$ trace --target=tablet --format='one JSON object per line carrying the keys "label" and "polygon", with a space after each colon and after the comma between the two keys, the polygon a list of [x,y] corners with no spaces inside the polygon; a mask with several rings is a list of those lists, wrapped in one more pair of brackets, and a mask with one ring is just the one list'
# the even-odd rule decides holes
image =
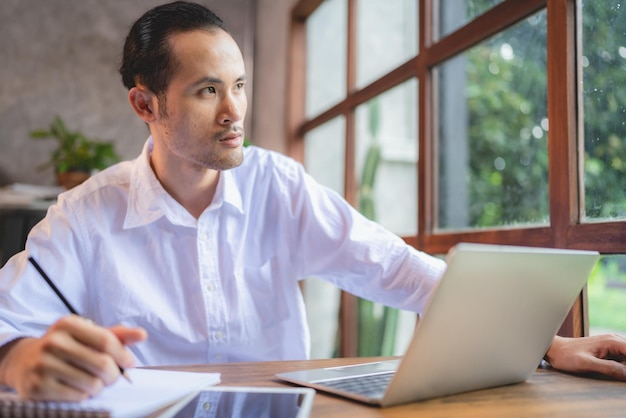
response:
{"label": "tablet", "polygon": [[165,411],[161,417],[166,418],[229,418],[233,417],[246,418],[305,418],[309,417],[315,395],[315,391],[309,388],[298,388],[238,387],[216,386],[205,389],[186,398]]}

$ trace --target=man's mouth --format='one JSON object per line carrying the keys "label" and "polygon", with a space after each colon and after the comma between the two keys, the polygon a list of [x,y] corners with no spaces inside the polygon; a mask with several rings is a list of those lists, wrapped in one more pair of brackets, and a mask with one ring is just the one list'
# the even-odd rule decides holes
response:
{"label": "man's mouth", "polygon": [[242,145],[243,141],[242,134],[237,132],[233,132],[228,134],[227,134],[219,138],[218,141],[222,144],[229,147],[238,147]]}
{"label": "man's mouth", "polygon": [[235,140],[241,137],[241,134],[237,133],[230,133],[232,134],[228,134],[219,139],[219,141],[226,141]]}

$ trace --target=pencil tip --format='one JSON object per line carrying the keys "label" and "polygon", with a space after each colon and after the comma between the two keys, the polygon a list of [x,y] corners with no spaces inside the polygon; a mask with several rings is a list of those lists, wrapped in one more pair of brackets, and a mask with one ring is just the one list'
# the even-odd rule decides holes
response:
{"label": "pencil tip", "polygon": [[132,384],[133,383],[129,376],[126,372],[125,370],[121,370],[121,374],[125,379],[127,381]]}

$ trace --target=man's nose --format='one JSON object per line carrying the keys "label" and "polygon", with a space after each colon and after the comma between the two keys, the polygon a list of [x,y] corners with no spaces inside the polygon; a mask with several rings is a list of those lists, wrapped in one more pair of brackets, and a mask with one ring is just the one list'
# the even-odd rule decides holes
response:
{"label": "man's nose", "polygon": [[245,97],[235,96],[232,94],[228,94],[224,99],[218,117],[218,122],[221,124],[231,124],[240,121],[243,117],[245,110]]}

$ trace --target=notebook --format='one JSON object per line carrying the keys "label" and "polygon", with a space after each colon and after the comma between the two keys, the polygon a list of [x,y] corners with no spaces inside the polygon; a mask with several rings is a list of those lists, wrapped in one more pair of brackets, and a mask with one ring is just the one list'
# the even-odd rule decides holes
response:
{"label": "notebook", "polygon": [[219,383],[220,379],[220,373],[201,373],[145,369],[126,369],[132,383],[120,378],[111,386],[104,388],[102,392],[96,396],[81,402],[48,402],[24,400],[14,392],[0,392],[0,417],[11,418],[47,417],[52,418],[130,418],[143,417],[176,402],[197,391]]}
{"label": "notebook", "polygon": [[[528,379],[540,363],[552,340],[584,285],[599,256],[598,252],[461,243],[450,250],[446,259],[448,267],[429,300],[404,356],[399,360],[361,364],[350,366],[280,373],[275,376],[285,381],[314,388],[371,404],[387,406],[418,401],[441,396],[522,382]],[[379,391],[362,389],[356,394],[351,380],[385,379],[389,382]],[[364,382],[355,386],[368,387]]]}

